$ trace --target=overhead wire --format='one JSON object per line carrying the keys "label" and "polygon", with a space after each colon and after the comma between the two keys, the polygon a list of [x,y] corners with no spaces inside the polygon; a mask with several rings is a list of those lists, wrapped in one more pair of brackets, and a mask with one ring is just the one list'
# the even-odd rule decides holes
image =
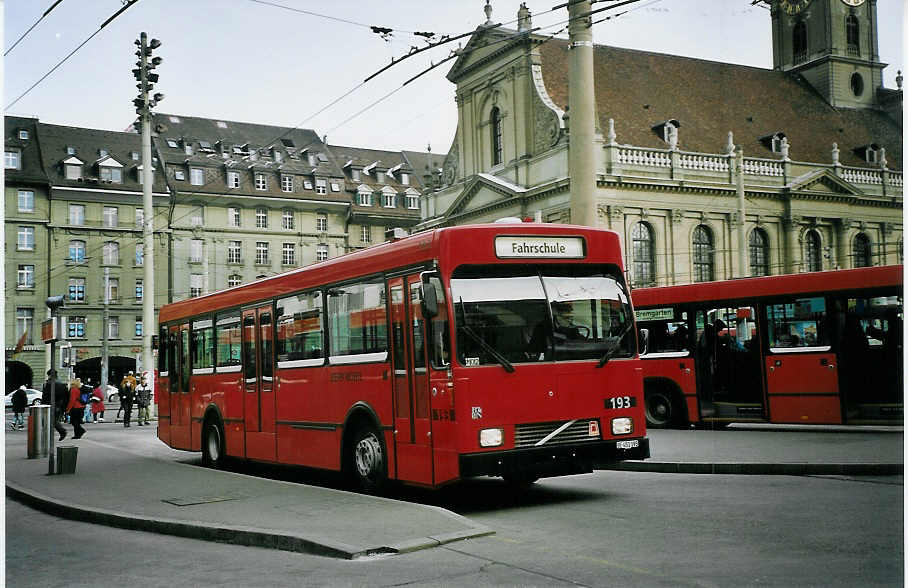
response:
{"label": "overhead wire", "polygon": [[[263,143],[263,146],[273,144],[298,129],[312,119],[338,103],[364,86],[368,82],[365,80],[330,102],[292,127],[288,128],[272,139]],[[565,30],[572,19],[567,19],[542,27],[536,27],[529,31],[522,31],[495,41],[490,42],[466,51],[462,50],[458,55],[466,54],[479,49],[483,49],[496,44],[510,42],[520,37],[524,37],[533,32],[563,25],[560,29],[541,42],[548,42]],[[328,131],[329,134],[386,100],[404,88],[408,84],[438,66],[434,66],[407,80],[399,86],[343,120]],[[179,217],[171,218],[173,204],[166,210],[155,213],[153,219],[159,220],[166,217],[169,224],[182,220],[189,216],[192,210]],[[216,182],[212,180],[189,191],[179,191],[183,197],[201,193],[204,188]],[[50,275],[45,279],[49,281],[61,277],[70,270],[70,266],[51,266],[49,272],[62,267],[63,271],[55,275]],[[121,239],[118,243],[129,246],[143,242],[142,237]],[[105,244],[101,243],[90,251],[95,255],[102,250]],[[303,150],[318,142],[311,141],[297,149]],[[129,7],[126,6],[107,22]],[[586,18],[586,15],[579,15],[574,18]],[[259,0],[250,0],[255,2],[270,4]],[[642,0],[630,0],[631,4]],[[518,19],[504,23],[511,24]],[[470,34],[478,32],[474,29]],[[139,0],[129,0],[133,3]],[[90,253],[86,250],[86,257]],[[522,58],[522,55],[514,59]],[[368,79],[373,79],[374,75]],[[662,0],[653,0],[657,2]]]}
{"label": "overhead wire", "polygon": [[51,12],[64,0],[56,0],[49,8],[45,10],[39,18],[4,52],[4,57],[6,57],[28,34]]}

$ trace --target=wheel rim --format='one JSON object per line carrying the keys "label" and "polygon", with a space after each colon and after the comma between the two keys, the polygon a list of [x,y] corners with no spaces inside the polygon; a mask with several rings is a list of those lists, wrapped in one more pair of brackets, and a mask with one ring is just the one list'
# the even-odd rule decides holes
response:
{"label": "wheel rim", "polygon": [[671,421],[672,415],[672,408],[670,399],[664,393],[658,392],[647,395],[646,406],[646,415],[651,424],[658,425],[665,425]]}
{"label": "wheel rim", "polygon": [[220,434],[218,428],[215,426],[210,426],[207,438],[207,447],[209,458],[212,463],[217,463],[220,458]]}
{"label": "wheel rim", "polygon": [[381,446],[377,438],[374,434],[370,433],[359,441],[355,447],[354,456],[355,466],[358,474],[362,477],[368,479],[374,478],[378,471],[382,460],[382,455]]}

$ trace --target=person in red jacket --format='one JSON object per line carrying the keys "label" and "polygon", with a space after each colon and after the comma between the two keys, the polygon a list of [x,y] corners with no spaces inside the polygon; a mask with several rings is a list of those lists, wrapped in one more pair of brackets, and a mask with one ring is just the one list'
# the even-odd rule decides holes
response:
{"label": "person in red jacket", "polygon": [[71,424],[73,425],[74,433],[73,439],[80,439],[86,431],[82,425],[82,421],[84,414],[85,404],[81,402],[80,398],[82,385],[80,379],[77,378],[70,383],[70,395],[69,402],[66,409],[70,416]]}

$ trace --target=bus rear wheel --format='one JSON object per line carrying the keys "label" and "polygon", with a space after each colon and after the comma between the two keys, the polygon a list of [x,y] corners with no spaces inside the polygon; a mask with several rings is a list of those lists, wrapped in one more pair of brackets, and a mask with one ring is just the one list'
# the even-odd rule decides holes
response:
{"label": "bus rear wheel", "polygon": [[202,433],[202,462],[205,467],[209,467],[215,469],[221,469],[225,463],[224,446],[224,438],[223,431],[219,423],[212,419],[205,420]]}
{"label": "bus rear wheel", "polygon": [[364,492],[373,493],[380,491],[383,487],[387,478],[386,466],[387,462],[383,446],[378,433],[373,426],[364,426],[357,431],[351,447],[350,463],[352,476],[357,487]]}
{"label": "bus rear wheel", "polygon": [[645,411],[648,428],[669,428],[674,427],[677,419],[677,410],[670,394],[662,389],[654,389],[646,392],[645,397]]}

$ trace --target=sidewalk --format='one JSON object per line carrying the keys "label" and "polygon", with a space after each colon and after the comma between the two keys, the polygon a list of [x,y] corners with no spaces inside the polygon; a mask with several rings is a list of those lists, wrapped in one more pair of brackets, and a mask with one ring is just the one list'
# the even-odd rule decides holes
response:
{"label": "sidewalk", "polygon": [[904,444],[903,427],[858,427],[811,425],[732,424],[725,430],[648,430],[652,455],[649,460],[624,462],[612,468],[617,470],[673,473],[779,475],[902,475],[904,468]]}
{"label": "sidewalk", "polygon": [[[91,428],[85,438],[60,444],[79,446],[75,475],[48,475],[48,458],[28,459],[26,435],[6,435],[6,483],[8,496],[57,516],[116,527],[177,535],[186,537],[294,551],[351,559],[367,555],[408,552],[467,538],[491,534],[491,530],[443,508],[208,469],[114,448]],[[104,436],[124,431],[119,425]]]}
{"label": "sidewalk", "polygon": [[[193,454],[173,451],[155,440],[148,429],[128,429],[109,423],[89,426],[86,437],[77,441],[66,440],[61,444],[79,447],[76,474],[47,476],[48,458],[27,459],[27,434],[6,434],[6,483],[8,496],[60,517],[118,527],[351,559],[374,554],[402,553],[495,532],[443,508],[199,467],[177,461],[174,456],[193,458]],[[869,428],[757,426],[735,425],[724,431],[683,430],[649,430],[652,459],[616,465],[615,470],[676,473],[822,475],[903,475],[903,428]]]}

